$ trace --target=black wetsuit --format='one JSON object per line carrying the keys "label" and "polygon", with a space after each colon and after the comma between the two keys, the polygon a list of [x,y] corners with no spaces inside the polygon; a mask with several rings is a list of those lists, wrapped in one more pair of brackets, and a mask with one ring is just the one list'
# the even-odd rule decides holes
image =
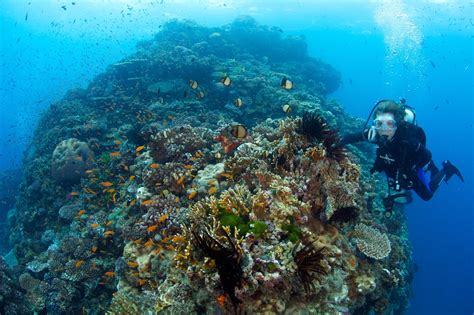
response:
{"label": "black wetsuit", "polygon": [[[382,137],[377,136],[378,138],[376,142],[378,146],[376,153],[377,155],[371,173],[376,172],[385,172],[388,178],[390,188],[399,191],[402,189],[412,189],[424,200],[428,200],[432,198],[434,191],[438,188],[439,184],[444,177],[437,178],[438,170],[431,158],[431,152],[425,147],[426,143],[426,138],[423,129],[415,125],[403,122],[399,124],[394,136],[391,140],[386,140]],[[347,144],[366,141],[368,130],[363,133],[352,134],[344,137],[343,143]],[[431,180],[427,180],[427,171],[431,172]]]}

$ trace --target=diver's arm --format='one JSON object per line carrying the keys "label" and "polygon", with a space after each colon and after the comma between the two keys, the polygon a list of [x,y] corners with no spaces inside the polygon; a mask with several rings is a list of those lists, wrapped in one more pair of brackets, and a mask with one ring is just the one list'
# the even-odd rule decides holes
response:
{"label": "diver's arm", "polygon": [[345,135],[342,139],[341,142],[342,145],[352,144],[360,142],[365,141],[367,140],[367,136],[368,130],[366,130],[362,132],[358,132]]}

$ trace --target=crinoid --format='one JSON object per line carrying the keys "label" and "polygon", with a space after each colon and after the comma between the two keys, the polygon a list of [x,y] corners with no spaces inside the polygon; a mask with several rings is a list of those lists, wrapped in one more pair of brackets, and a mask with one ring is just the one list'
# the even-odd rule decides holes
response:
{"label": "crinoid", "polygon": [[346,151],[344,146],[341,142],[341,140],[337,132],[333,130],[328,130],[328,131],[324,133],[324,138],[323,136],[322,142],[326,150],[326,153],[328,157],[339,162],[341,162],[346,156]]}
{"label": "crinoid", "polygon": [[194,237],[198,248],[204,253],[204,255],[214,260],[221,282],[223,290],[230,298],[234,306],[235,307],[242,302],[235,296],[235,288],[240,286],[243,274],[242,269],[240,264],[242,256],[241,253],[229,235],[225,230],[221,228],[222,231],[228,244],[224,245],[214,237],[210,235],[209,231],[205,229],[191,231]]}
{"label": "crinoid", "polygon": [[297,272],[300,278],[304,288],[307,293],[311,292],[314,288],[313,280],[318,279],[320,276],[327,275],[327,270],[322,263],[327,253],[327,247],[316,248],[313,242],[309,243],[303,244],[304,246],[294,254],[294,260],[297,266]]}
{"label": "crinoid", "polygon": [[302,119],[299,124],[297,131],[299,133],[306,136],[310,142],[311,141],[315,140],[322,141],[324,138],[324,136],[329,130],[328,126],[325,120],[319,115],[313,112],[307,112],[303,114]]}

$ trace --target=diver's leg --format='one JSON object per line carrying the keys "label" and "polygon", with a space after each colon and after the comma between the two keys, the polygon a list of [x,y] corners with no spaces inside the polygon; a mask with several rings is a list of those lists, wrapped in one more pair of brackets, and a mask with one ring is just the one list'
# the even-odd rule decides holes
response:
{"label": "diver's leg", "polygon": [[430,200],[433,196],[434,191],[430,189],[429,185],[424,181],[417,176],[415,177],[414,177],[412,181],[413,183],[412,189],[416,192],[418,196],[425,201],[426,201]]}
{"label": "diver's leg", "polygon": [[443,179],[446,183],[453,175],[457,175],[464,183],[464,180],[462,175],[458,169],[448,161],[444,161],[443,164],[443,168],[437,173],[433,176],[431,178],[430,185],[429,183],[430,188],[433,193],[436,191],[440,184]]}

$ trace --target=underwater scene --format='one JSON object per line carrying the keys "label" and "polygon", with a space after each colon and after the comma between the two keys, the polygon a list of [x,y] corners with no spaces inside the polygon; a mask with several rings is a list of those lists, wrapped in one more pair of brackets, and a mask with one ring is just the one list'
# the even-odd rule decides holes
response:
{"label": "underwater scene", "polygon": [[473,118],[473,59],[474,1],[450,0],[254,1],[246,0],[7,0],[0,2],[0,314],[420,314],[474,314]]}

